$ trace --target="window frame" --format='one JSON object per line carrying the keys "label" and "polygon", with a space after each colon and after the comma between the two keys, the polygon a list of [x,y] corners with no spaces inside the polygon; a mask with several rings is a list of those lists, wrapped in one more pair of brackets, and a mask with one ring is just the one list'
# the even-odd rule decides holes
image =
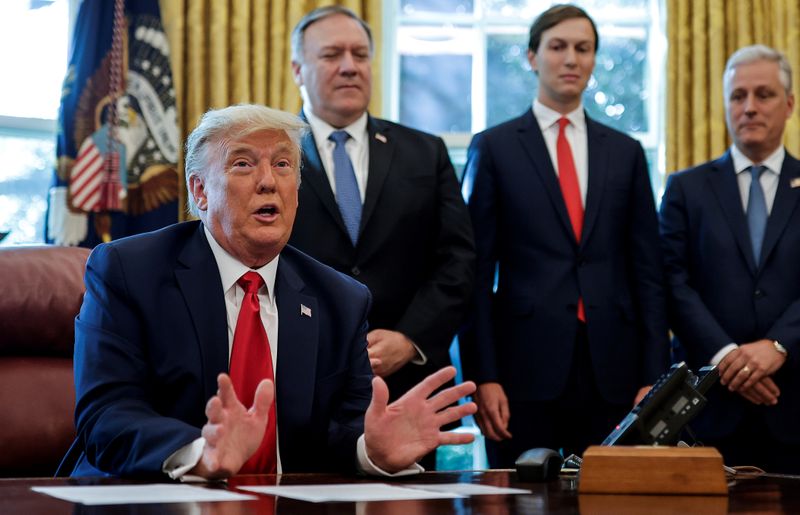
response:
{"label": "window frame", "polygon": [[[43,141],[49,141],[53,143],[53,164],[57,161],[55,144],[58,132],[58,112],[55,112],[53,118],[26,117],[12,116],[0,114],[0,136]],[[72,42],[78,11],[82,0],[66,0],[68,16],[67,25],[67,41],[63,41],[63,46],[53,44],[54,49],[65,48],[65,60],[67,64],[72,51]],[[46,199],[49,195],[49,187],[52,181],[52,170],[43,179],[43,183],[47,185],[44,194]],[[41,244],[45,241],[33,240],[25,244]],[[42,222],[46,224],[46,212],[42,212]],[[0,176],[0,183],[6,180],[5,176]],[[46,232],[42,226],[42,233]]]}
{"label": "window frame", "polygon": [[[479,37],[472,55],[472,107],[471,132],[450,132],[440,133],[451,153],[452,159],[462,165],[472,134],[486,129],[486,54],[488,37],[493,34],[506,33],[527,33],[532,19],[521,25],[517,20],[489,14],[484,16],[484,0],[474,0],[474,11],[468,14],[428,13],[421,15],[407,15],[402,13],[400,7],[401,0],[391,0],[384,3],[383,12],[382,61],[381,66],[384,88],[382,99],[382,113],[388,118],[398,121],[400,112],[400,55],[397,44],[399,27],[405,24],[438,26],[447,25],[474,29]],[[645,15],[620,18],[616,9],[612,15],[604,14],[605,10],[593,9],[592,15],[602,37],[609,30],[608,25],[612,24],[616,27],[645,28],[647,40],[647,72],[646,79],[652,83],[648,89],[650,93],[645,101],[645,108],[649,122],[647,131],[628,133],[641,142],[644,148],[655,153],[651,175],[655,192],[660,193],[665,171],[665,121],[666,37],[665,8],[663,0],[646,0]]]}

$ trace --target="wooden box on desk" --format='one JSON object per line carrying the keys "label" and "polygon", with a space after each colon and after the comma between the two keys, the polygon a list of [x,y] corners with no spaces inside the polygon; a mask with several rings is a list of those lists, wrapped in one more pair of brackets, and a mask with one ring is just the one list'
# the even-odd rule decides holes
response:
{"label": "wooden box on desk", "polygon": [[708,447],[700,447],[688,448],[684,447],[614,446],[593,446],[588,448],[584,454],[580,472],[578,488],[580,494],[634,494],[727,495],[728,491],[722,457],[716,449]]}

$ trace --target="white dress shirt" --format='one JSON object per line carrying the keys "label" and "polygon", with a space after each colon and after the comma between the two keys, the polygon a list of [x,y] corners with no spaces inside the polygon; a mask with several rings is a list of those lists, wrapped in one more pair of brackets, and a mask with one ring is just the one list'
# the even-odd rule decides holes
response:
{"label": "white dress shirt", "polygon": [[[761,163],[754,163],[740,151],[736,145],[732,145],[730,150],[734,169],[736,175],[743,209],[746,214],[749,197],[749,191],[752,179],[752,175],[748,169],[754,165],[762,165],[767,168],[761,174],[759,179],[765,198],[768,214],[771,213],[778,187],[780,173],[785,156],[785,148],[781,145]],[[711,358],[711,365],[717,365],[729,353],[739,346],[735,343],[728,343]]]}
{"label": "white dress shirt", "polygon": [[[228,336],[228,357],[230,361],[235,329],[245,290],[236,283],[247,271],[254,271],[261,276],[265,284],[259,289],[258,296],[261,320],[266,330],[269,342],[273,366],[273,378],[277,368],[278,326],[279,321],[274,288],[280,255],[263,266],[254,270],[244,265],[222,248],[204,224],[204,231],[218,267],[223,288],[226,307]],[[167,458],[162,465],[162,470],[174,479],[199,479],[187,474],[200,460],[205,443],[205,438],[201,437],[179,449]],[[425,469],[417,464],[394,474],[387,473],[375,465],[367,455],[364,434],[357,441],[357,461],[359,470],[369,474],[391,476],[402,476],[421,472]],[[280,456],[280,446],[276,444],[277,466],[277,473],[282,473],[282,466]],[[276,439],[279,435],[279,425],[276,417]]]}
{"label": "white dress shirt", "polygon": [[588,139],[585,114],[582,103],[574,110],[564,115],[544,105],[536,98],[533,103],[532,109],[540,128],[546,144],[550,158],[557,175],[558,175],[557,140],[559,129],[558,120],[563,116],[567,118],[570,122],[565,129],[566,138],[571,148],[583,205],[585,208],[588,183]]}
{"label": "white dress shirt", "polygon": [[345,130],[350,136],[345,145],[345,149],[352,163],[358,186],[362,203],[364,202],[369,170],[369,150],[367,124],[368,117],[366,111],[353,123],[341,129],[337,129],[313,114],[307,103],[303,105],[303,112],[307,119],[314,137],[315,143],[332,190],[336,197],[336,184],[334,171],[333,152],[336,143],[328,139],[332,132],[339,130]]}
{"label": "white dress shirt", "polygon": [[736,173],[743,208],[746,213],[749,196],[749,191],[752,178],[752,175],[748,169],[754,165],[761,165],[766,167],[765,171],[760,175],[759,181],[764,192],[767,209],[768,214],[771,213],[777,190],[780,172],[785,156],[785,149],[782,145],[777,149],[761,163],[754,163],[747,157],[733,144],[731,148],[731,153],[734,169]]}

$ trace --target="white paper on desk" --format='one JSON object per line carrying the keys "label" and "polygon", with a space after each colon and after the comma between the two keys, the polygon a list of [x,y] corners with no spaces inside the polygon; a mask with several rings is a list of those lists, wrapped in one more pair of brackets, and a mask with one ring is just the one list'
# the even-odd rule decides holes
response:
{"label": "white paper on desk", "polygon": [[467,483],[443,483],[441,484],[406,484],[405,487],[430,491],[454,493],[465,496],[476,495],[494,495],[517,494],[531,494],[532,491],[523,489],[500,487],[486,485]]}
{"label": "white paper on desk", "polygon": [[458,498],[464,497],[456,493],[446,492],[438,492],[394,486],[380,483],[356,483],[354,484],[319,485],[258,486],[243,486],[238,488],[242,490],[312,502],[350,502],[373,501],[408,500]]}
{"label": "white paper on desk", "polygon": [[256,497],[217,489],[210,489],[187,485],[155,484],[147,485],[105,485],[50,487],[31,487],[34,491],[64,500],[85,505],[106,505],[129,504],[200,502],[256,500]]}

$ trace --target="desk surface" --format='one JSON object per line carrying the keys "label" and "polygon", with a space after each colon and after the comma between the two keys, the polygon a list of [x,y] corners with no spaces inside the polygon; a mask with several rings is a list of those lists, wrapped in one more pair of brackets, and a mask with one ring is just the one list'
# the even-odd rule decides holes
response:
{"label": "desk surface", "polygon": [[[529,489],[532,494],[474,496],[466,499],[351,503],[323,503],[319,504],[261,495],[257,501],[169,504],[147,504],[112,506],[85,506],[56,499],[31,491],[31,486],[54,486],[100,484],[136,484],[132,481],[101,479],[0,479],[0,513],[6,515],[116,514],[225,515],[319,514],[380,515],[435,514],[443,513],[505,515],[521,513],[574,514],[640,514],[655,515],[673,513],[684,515],[709,515],[731,513],[758,513],[763,514],[800,513],[800,479],[768,476],[737,481],[731,486],[729,496],[634,496],[578,495],[574,479],[564,478],[548,483],[518,483],[514,471],[485,471],[481,472],[427,473],[391,483],[400,485],[411,482],[444,483],[461,482]],[[281,485],[368,482],[376,480],[332,475],[306,474],[287,475],[243,476],[230,479],[227,488],[234,489],[238,486],[273,485],[278,481]],[[224,484],[210,487],[225,488]]]}

